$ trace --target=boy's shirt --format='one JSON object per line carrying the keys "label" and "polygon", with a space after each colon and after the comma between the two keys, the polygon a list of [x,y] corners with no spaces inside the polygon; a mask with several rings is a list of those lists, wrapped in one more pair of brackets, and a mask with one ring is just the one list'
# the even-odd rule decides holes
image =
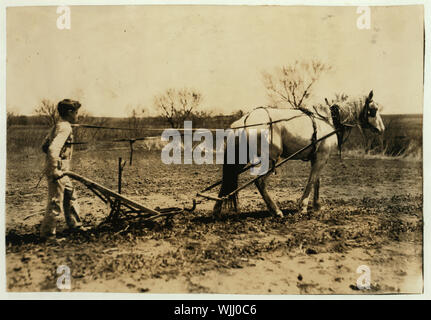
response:
{"label": "boy's shirt", "polygon": [[73,139],[72,126],[68,121],[60,120],[53,128],[44,141],[43,148],[45,147],[46,153],[46,163],[47,173],[51,173],[53,170],[57,169],[65,171],[69,170],[70,165],[69,163],[72,157],[72,145]]}

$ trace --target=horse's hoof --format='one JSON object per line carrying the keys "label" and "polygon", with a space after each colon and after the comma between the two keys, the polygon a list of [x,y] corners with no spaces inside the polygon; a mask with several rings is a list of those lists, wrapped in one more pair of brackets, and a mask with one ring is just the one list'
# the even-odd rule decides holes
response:
{"label": "horse's hoof", "polygon": [[316,212],[320,211],[321,207],[321,205],[319,204],[314,204],[313,207],[313,211]]}
{"label": "horse's hoof", "polygon": [[213,211],[213,216],[218,217],[222,216],[221,215],[221,210],[215,210],[217,211]]}
{"label": "horse's hoof", "polygon": [[308,213],[308,209],[307,206],[302,206],[298,208],[298,211],[300,215],[304,215]]}
{"label": "horse's hoof", "polygon": [[300,199],[297,201],[296,202],[296,208],[298,212],[306,212],[307,208],[307,202],[304,201]]}
{"label": "horse's hoof", "polygon": [[276,214],[274,215],[281,218],[285,217],[284,216],[281,210],[279,209],[277,210],[276,210],[274,214]]}

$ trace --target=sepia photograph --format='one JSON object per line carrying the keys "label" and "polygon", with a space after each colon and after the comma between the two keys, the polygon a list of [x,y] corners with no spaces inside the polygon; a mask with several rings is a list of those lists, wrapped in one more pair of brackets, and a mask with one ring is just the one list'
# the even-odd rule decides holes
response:
{"label": "sepia photograph", "polygon": [[[36,292],[165,294],[282,296],[293,295],[392,295],[424,293],[424,209],[423,136],[425,41],[424,5],[337,6],[323,5],[58,5],[5,7],[6,105],[1,111],[5,115],[4,218],[6,289],[8,293]],[[193,310],[178,309],[178,314],[190,314]]]}

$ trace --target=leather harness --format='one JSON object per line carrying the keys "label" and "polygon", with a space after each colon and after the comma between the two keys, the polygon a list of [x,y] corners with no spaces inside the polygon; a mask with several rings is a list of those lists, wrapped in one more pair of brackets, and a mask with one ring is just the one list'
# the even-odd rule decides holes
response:
{"label": "leather harness", "polygon": [[[312,152],[310,153],[310,157],[306,160],[311,160],[315,153],[316,149],[317,131],[317,127],[314,113],[310,112],[308,109],[300,108],[299,110],[301,111],[311,119],[313,128],[313,133],[311,138],[312,148]],[[252,111],[254,111],[258,109],[264,109],[267,113],[269,119],[268,126],[269,124],[270,134],[270,143],[272,146],[273,142],[273,122],[270,113],[268,110],[269,107],[267,107],[261,106],[256,108]],[[246,122],[248,118],[251,114],[251,111],[244,119],[244,127],[247,127]],[[274,167],[275,165],[276,160],[272,160]],[[293,119],[297,117],[292,117],[294,118],[284,120],[287,121]],[[338,137],[338,132],[337,135]]]}
{"label": "leather harness", "polygon": [[[269,124],[271,138],[270,139],[271,146],[273,142],[273,123],[272,119],[268,110],[268,107],[261,106],[256,108],[253,111],[260,109],[264,109],[266,112],[268,116],[269,120],[268,124]],[[246,127],[246,122],[248,118],[251,114],[251,111],[244,119],[244,127]]]}

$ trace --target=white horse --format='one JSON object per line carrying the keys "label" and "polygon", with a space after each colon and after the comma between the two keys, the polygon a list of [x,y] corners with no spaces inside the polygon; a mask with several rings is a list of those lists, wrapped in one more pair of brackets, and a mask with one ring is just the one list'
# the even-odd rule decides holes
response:
{"label": "white horse", "polygon": [[[311,114],[295,109],[257,108],[233,123],[230,128],[238,128],[242,127],[246,130],[255,129],[259,132],[263,129],[269,129],[269,159],[272,164],[291,155],[302,148],[337,129],[338,133],[320,141],[292,158],[311,162],[311,170],[307,184],[302,195],[297,201],[299,211],[306,212],[308,207],[311,190],[314,186],[314,193],[313,210],[320,210],[319,197],[320,174],[328,160],[331,152],[337,145],[341,146],[344,132],[348,131],[356,125],[362,129],[370,129],[381,134],[385,128],[380,114],[378,105],[373,101],[373,90],[367,96],[355,101],[347,101],[331,105],[327,116],[323,116],[318,112]],[[237,163],[228,164],[226,160],[226,148],[225,151],[225,161],[223,167],[223,178],[219,198],[227,196],[238,188],[238,176],[246,165]],[[268,176],[263,176],[254,182],[271,213],[282,217],[283,213],[267,192],[265,180]],[[219,215],[224,208],[238,210],[237,201],[237,192],[224,200],[217,200],[214,209],[214,214]]]}

